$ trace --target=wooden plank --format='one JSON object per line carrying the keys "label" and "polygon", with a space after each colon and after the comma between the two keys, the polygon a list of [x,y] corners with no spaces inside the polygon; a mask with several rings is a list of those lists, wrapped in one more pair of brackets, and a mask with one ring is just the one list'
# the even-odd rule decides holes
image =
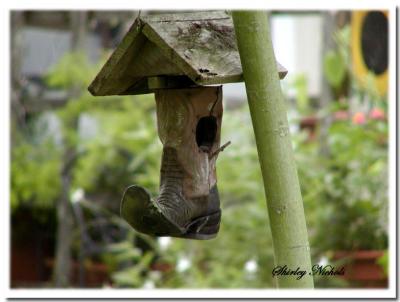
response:
{"label": "wooden plank", "polygon": [[151,14],[142,17],[143,22],[147,23],[158,22],[168,22],[185,21],[212,20],[230,18],[226,11],[220,11],[198,11],[181,13],[163,14],[155,14],[151,15]]}
{"label": "wooden plank", "polygon": [[[153,16],[144,18],[145,25],[142,32],[159,47],[169,59],[181,68],[185,73],[188,76],[199,85],[217,84],[243,81],[242,70],[238,53],[235,34],[231,17],[223,11],[212,13],[208,12],[200,12],[189,14],[176,14],[157,17]],[[279,64],[279,69],[280,79],[286,75],[287,71]]]}
{"label": "wooden plank", "polygon": [[137,18],[128,32],[108,60],[91,84],[88,89],[93,96],[110,95],[117,95],[122,93],[136,82],[140,80],[140,78],[135,78],[131,76],[126,76],[126,71],[128,67],[132,65],[141,47],[147,39],[145,37],[141,32],[143,24]]}
{"label": "wooden plank", "polygon": [[184,73],[172,62],[166,58],[158,46],[148,40],[145,42],[130,66],[127,66],[126,74],[132,77],[138,77],[138,78],[155,76],[160,75],[169,75],[173,76],[184,75]]}

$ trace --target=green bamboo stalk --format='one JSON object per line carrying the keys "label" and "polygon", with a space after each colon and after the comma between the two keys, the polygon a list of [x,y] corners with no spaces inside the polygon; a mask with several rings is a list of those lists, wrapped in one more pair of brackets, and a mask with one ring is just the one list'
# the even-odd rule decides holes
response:
{"label": "green bamboo stalk", "polygon": [[[277,275],[277,286],[281,288],[313,288],[313,279],[311,273],[311,267],[310,252],[303,204],[294,156],[292,148],[286,113],[285,101],[282,94],[271,40],[267,13],[260,11],[235,11],[232,15],[243,72],[250,111],[263,178],[273,241],[276,267],[286,267],[286,272],[297,270],[298,274],[294,275]],[[301,270],[307,272],[301,279],[298,275]]]}

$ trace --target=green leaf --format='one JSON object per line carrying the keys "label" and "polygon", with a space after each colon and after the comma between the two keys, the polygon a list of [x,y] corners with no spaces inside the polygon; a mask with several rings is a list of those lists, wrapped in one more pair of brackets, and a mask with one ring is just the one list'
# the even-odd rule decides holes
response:
{"label": "green leaf", "polygon": [[386,250],[383,255],[379,258],[377,259],[377,263],[381,266],[386,276],[388,276],[388,266],[389,260],[388,251]]}
{"label": "green leaf", "polygon": [[338,88],[344,80],[346,72],[346,67],[343,59],[341,55],[338,53],[331,50],[325,55],[324,62],[324,73],[326,78],[330,85],[331,85],[335,88]]}

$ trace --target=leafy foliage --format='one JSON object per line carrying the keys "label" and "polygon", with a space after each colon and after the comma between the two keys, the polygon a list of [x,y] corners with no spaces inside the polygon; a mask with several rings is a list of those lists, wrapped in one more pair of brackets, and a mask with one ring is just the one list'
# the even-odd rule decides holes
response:
{"label": "leafy foliage", "polygon": [[386,250],[383,255],[379,258],[378,258],[377,262],[383,269],[385,275],[388,276],[389,268],[389,257],[388,250]]}
{"label": "leafy foliage", "polygon": [[29,205],[33,207],[45,208],[52,207],[54,202],[60,193],[60,180],[58,176],[60,167],[59,155],[54,146],[49,142],[43,143],[39,146],[32,143],[24,143],[14,148],[12,153],[11,174],[11,206],[12,210],[16,210],[21,205]]}
{"label": "leafy foliage", "polygon": [[338,88],[344,80],[346,72],[346,68],[344,60],[341,56],[339,52],[335,52],[331,50],[325,55],[324,62],[324,70],[325,76],[329,83],[331,85],[335,88]]}
{"label": "leafy foliage", "polygon": [[[306,209],[312,213],[308,214],[311,235],[315,239],[314,244],[315,248],[321,252],[330,250],[381,249],[387,247],[387,194],[388,190],[387,177],[387,131],[385,122],[373,120],[364,125],[355,125],[348,121],[335,122],[330,129],[328,142],[333,155],[326,159],[316,157],[299,159],[299,166]],[[307,162],[306,166],[302,161]]]}

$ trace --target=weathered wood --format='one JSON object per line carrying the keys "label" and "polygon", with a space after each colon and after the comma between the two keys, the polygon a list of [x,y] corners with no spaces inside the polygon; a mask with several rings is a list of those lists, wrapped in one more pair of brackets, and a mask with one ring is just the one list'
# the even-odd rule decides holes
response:
{"label": "weathered wood", "polygon": [[131,65],[134,58],[143,44],[146,40],[145,36],[141,33],[141,22],[137,18],[128,32],[124,37],[122,41],[112,54],[105,65],[104,65],[99,73],[88,88],[91,93],[96,96],[121,94],[131,86],[136,84],[141,79],[130,78],[126,76],[126,68]]}
{"label": "weathered wood", "polygon": [[[243,81],[242,70],[231,17],[223,11],[216,12],[204,12],[156,15],[141,17],[136,20],[120,44],[89,87],[89,91],[94,95],[111,95],[153,93],[155,87],[149,87],[147,78],[151,76],[175,76],[188,77],[184,82],[192,81],[199,86]],[[283,78],[288,71],[278,63],[279,78]]]}

